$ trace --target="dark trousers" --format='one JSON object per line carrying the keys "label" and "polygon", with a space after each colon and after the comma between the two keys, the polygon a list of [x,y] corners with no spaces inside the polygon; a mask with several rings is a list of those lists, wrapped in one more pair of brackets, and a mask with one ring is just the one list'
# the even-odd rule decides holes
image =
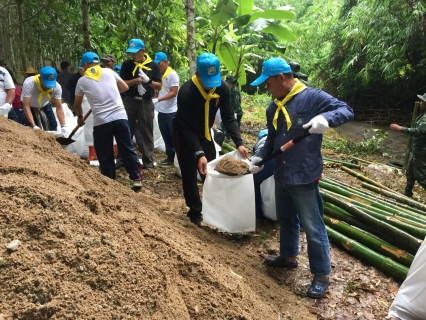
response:
{"label": "dark trousers", "polygon": [[98,126],[94,126],[93,131],[94,145],[102,174],[110,178],[115,180],[116,176],[114,157],[113,138],[115,138],[125,168],[128,173],[131,180],[142,180],[142,169],[134,149],[131,139],[129,126],[127,120],[121,119],[122,120],[117,120]]}
{"label": "dark trousers", "polygon": [[159,112],[158,115],[158,123],[161,134],[165,144],[167,158],[173,160],[175,155],[175,151],[173,139],[173,120],[175,116],[176,112],[170,113],[163,113]]}
{"label": "dark trousers", "polygon": [[274,160],[269,160],[271,161],[266,162],[263,169],[259,172],[253,175],[254,186],[255,190],[255,199],[256,219],[261,221],[263,217],[262,200],[261,192],[260,187],[261,183],[273,175],[274,165]]}
{"label": "dark trousers", "polygon": [[18,123],[20,123],[19,120],[19,118],[18,118],[14,109],[11,109],[8,114],[8,119],[12,120]]}
{"label": "dark trousers", "polygon": [[14,110],[17,120],[13,119],[14,120],[21,124],[25,123],[24,122],[25,117],[24,113],[23,108],[18,108],[20,109],[14,109]]}
{"label": "dark trousers", "polygon": [[128,121],[132,138],[135,134],[136,119],[137,120],[138,130],[140,134],[136,137],[137,146],[142,155],[142,161],[144,165],[149,166],[153,165],[154,146],[153,131],[154,105],[151,99],[147,99],[137,100],[132,97],[126,96],[123,101],[128,118]]}
{"label": "dark trousers", "polygon": [[[44,112],[47,118],[49,126],[48,130],[53,131],[57,131],[57,126],[58,126],[55,115],[53,111],[52,107],[50,103],[49,103],[41,108]],[[25,117],[24,121],[24,125],[29,126],[29,123],[27,119]],[[34,119],[34,120],[37,126],[38,125],[36,119]],[[45,130],[48,128],[44,128]]]}
{"label": "dark trousers", "polygon": [[[182,134],[179,131],[175,123],[174,122],[173,131],[173,136],[175,144],[176,153],[181,171],[183,192],[186,204],[189,207],[192,214],[197,213],[201,213],[202,209],[202,205],[197,184],[198,161],[195,157],[193,150],[193,147],[189,146]],[[216,156],[216,153],[213,141],[209,141],[204,139],[204,140],[201,144],[206,157],[208,161],[214,160]],[[205,180],[205,175],[200,175],[203,181]]]}

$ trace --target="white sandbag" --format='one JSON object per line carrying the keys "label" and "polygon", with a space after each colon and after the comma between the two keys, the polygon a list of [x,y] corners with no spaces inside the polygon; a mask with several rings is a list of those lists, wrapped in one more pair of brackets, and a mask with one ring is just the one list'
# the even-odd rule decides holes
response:
{"label": "white sandbag", "polygon": [[203,205],[202,213],[204,222],[230,233],[255,231],[255,211],[254,188],[253,176],[249,174],[238,176],[230,176],[222,174],[214,170],[217,163],[224,157],[230,157],[246,161],[249,165],[249,161],[242,158],[239,152],[235,150],[224,155],[212,161],[207,164],[207,174],[203,189],[203,197],[202,201]]}
{"label": "white sandbag", "polygon": [[265,217],[274,221],[277,221],[275,201],[275,182],[274,175],[272,175],[272,176],[265,180],[261,183],[260,188],[262,200],[262,206],[263,214]]}
{"label": "white sandbag", "polygon": [[[93,136],[93,113],[91,113],[87,118],[85,121],[84,128],[84,133],[86,146],[92,146],[94,145]],[[86,97],[84,95],[83,99],[82,106],[83,115],[85,115],[91,108]]]}
{"label": "white sandbag", "polygon": [[401,286],[389,310],[388,317],[397,317],[403,320],[422,320],[426,319],[426,242],[426,237],[421,246],[418,250],[415,256],[412,264],[408,272],[407,277]]}
{"label": "white sandbag", "polygon": [[[178,176],[182,177],[181,171],[179,165],[178,159],[176,154],[175,153],[174,162],[175,172]],[[223,149],[216,143],[217,142],[213,140],[214,142],[216,152],[216,156],[215,158],[216,160],[219,156],[219,152]],[[198,172],[197,173],[197,178],[199,181],[203,181],[202,180]],[[212,137],[214,137],[214,133],[212,128],[210,131]]]}
{"label": "white sandbag", "polygon": [[[72,137],[75,142],[70,144],[66,146],[62,145],[63,149],[70,153],[75,154],[80,157],[84,152],[85,148],[85,144],[84,127],[80,127]],[[70,132],[77,126],[77,117],[75,117],[70,109],[69,109],[67,104],[63,103],[62,106],[64,112],[65,120],[67,127]],[[58,124],[57,131],[49,131],[57,137],[62,136],[60,124],[56,112],[56,108],[52,108],[56,118]]]}
{"label": "white sandbag", "polygon": [[159,151],[165,152],[166,150],[164,141],[162,137],[161,132],[159,128],[158,121],[158,112],[156,111],[154,111],[154,117],[153,134],[154,146],[154,150]]}

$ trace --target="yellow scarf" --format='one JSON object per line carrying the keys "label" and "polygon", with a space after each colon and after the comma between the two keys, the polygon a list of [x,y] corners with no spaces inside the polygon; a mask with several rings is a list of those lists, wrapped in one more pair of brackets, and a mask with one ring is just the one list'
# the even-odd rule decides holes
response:
{"label": "yellow scarf", "polygon": [[205,114],[205,136],[207,140],[211,141],[211,138],[209,124],[209,103],[211,99],[221,97],[217,94],[214,94],[215,88],[210,89],[209,93],[206,93],[204,89],[199,82],[197,77],[194,75],[192,78],[193,83],[194,83],[205,100],[206,100],[204,108]]}
{"label": "yellow scarf", "polygon": [[43,106],[42,105],[43,95],[44,97],[45,95],[50,102],[50,93],[55,89],[51,88],[46,90],[44,90],[41,84],[40,75],[37,75],[33,78],[36,85],[40,92],[38,99],[39,109]]}
{"label": "yellow scarf", "polygon": [[279,114],[279,111],[282,111],[284,115],[287,125],[287,130],[290,130],[292,123],[289,115],[285,107],[285,105],[291,98],[299,93],[305,89],[306,89],[306,85],[305,85],[296,79],[295,80],[295,84],[291,90],[287,95],[282,101],[275,99],[274,102],[277,106],[277,108],[272,122],[275,129],[277,129],[277,122]]}
{"label": "yellow scarf", "polygon": [[87,68],[84,74],[84,76],[99,82],[102,72],[102,67],[98,66],[100,65],[97,65]]}
{"label": "yellow scarf", "polygon": [[[164,79],[174,70],[170,67],[168,67],[165,71],[165,72],[162,77],[162,84],[164,81]],[[162,90],[164,90],[164,86],[162,86]]]}
{"label": "yellow scarf", "polygon": [[135,65],[135,67],[132,73],[133,77],[135,74],[137,69],[139,68],[149,70],[153,70],[145,65],[150,62],[152,62],[152,60],[149,56],[148,54],[144,54],[146,58],[142,63],[137,63],[139,62],[134,61]]}

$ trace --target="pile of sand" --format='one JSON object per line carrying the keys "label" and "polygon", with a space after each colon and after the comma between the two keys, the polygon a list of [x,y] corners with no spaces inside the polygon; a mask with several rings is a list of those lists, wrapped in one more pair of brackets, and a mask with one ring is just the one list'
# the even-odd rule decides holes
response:
{"label": "pile of sand", "polygon": [[[50,134],[23,127],[0,116],[1,151],[0,204],[0,319],[280,319],[290,316],[294,319],[313,319],[301,301],[266,275],[260,257],[243,253],[239,246],[220,237],[209,227],[197,228],[186,219],[181,202],[164,201],[139,193],[105,177],[77,157],[64,151]],[[9,252],[5,246],[15,238],[22,242],[16,252]]]}

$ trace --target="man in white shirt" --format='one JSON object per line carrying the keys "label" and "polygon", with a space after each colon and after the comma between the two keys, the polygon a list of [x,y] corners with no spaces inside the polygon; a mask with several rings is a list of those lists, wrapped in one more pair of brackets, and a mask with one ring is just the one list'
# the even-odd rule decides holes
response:
{"label": "man in white shirt", "polygon": [[155,61],[159,66],[162,77],[162,86],[157,98],[153,98],[155,109],[158,113],[158,123],[161,134],[165,144],[167,157],[159,163],[163,164],[170,164],[174,162],[175,150],[173,142],[173,120],[177,111],[177,97],[179,86],[179,76],[169,65],[168,56],[162,52],[157,52],[155,55]]}
{"label": "man in white shirt", "polygon": [[42,128],[45,130],[57,131],[57,123],[50,101],[52,96],[55,101],[56,113],[61,126],[61,131],[65,136],[69,136],[69,131],[66,125],[64,114],[62,107],[62,89],[60,84],[56,80],[57,74],[55,69],[49,66],[41,67],[39,74],[34,76],[29,77],[24,81],[22,91],[21,100],[23,104],[24,113],[25,117],[24,124],[30,126],[34,129],[41,129],[35,123],[31,108],[33,108],[35,112],[42,108],[49,122],[48,128]]}
{"label": "man in white shirt", "polygon": [[9,72],[4,68],[0,66],[0,108],[2,115],[18,122],[17,118],[13,109],[12,108],[12,103],[15,97],[15,86],[12,78]]}
{"label": "man in white shirt", "polygon": [[114,158],[113,139],[115,137],[122,160],[131,180],[133,180],[133,188],[139,188],[143,185],[141,184],[142,176],[142,168],[139,162],[131,140],[130,132],[127,115],[120,94],[122,92],[128,90],[128,86],[112,69],[102,68],[99,64],[100,60],[97,54],[90,52],[85,52],[82,57],[82,65],[85,71],[84,76],[79,79],[75,91],[75,101],[74,106],[78,119],[78,126],[84,125],[82,110],[83,95],[85,95],[91,107],[93,115],[93,133],[94,145],[102,174],[112,179],[116,179]]}

